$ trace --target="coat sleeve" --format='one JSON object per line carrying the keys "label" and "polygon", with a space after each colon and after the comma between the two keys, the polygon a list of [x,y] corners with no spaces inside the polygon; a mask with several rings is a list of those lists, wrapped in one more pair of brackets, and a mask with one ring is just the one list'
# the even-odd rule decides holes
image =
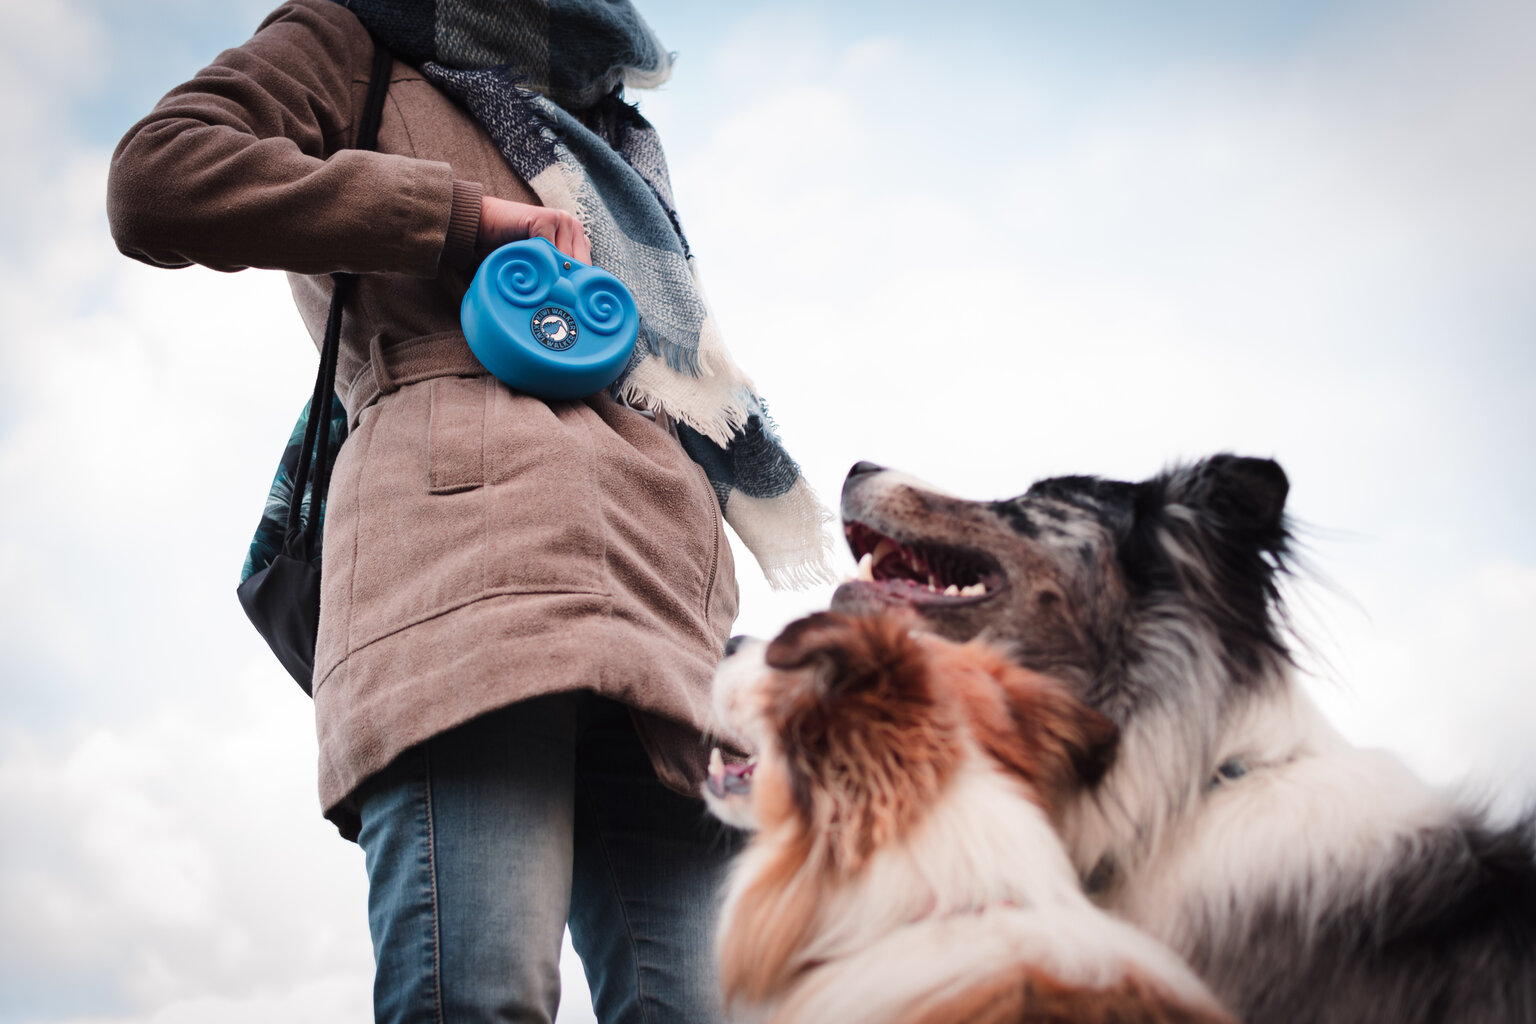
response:
{"label": "coat sleeve", "polygon": [[329,0],[296,0],[274,11],[245,45],[225,52],[188,82],[172,90],[117,146],[109,172],[107,206],[112,235],[123,253],[155,266],[180,267],[195,263],[225,272],[255,267],[309,274],[391,272],[422,276],[436,275],[453,227],[455,246],[478,224],[479,186],[454,180],[449,164],[394,154],[351,149],[371,65],[373,41],[349,10]]}

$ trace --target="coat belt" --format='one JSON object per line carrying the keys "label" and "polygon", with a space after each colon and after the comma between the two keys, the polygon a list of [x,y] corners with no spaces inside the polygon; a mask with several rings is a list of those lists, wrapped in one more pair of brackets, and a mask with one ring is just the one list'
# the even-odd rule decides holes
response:
{"label": "coat belt", "polygon": [[439,377],[481,376],[488,373],[471,351],[461,331],[453,330],[422,336],[402,342],[383,345],[382,335],[375,335],[369,342],[369,359],[355,377],[343,398],[343,404],[349,413],[350,427],[355,428],[362,411],[383,395],[392,393],[407,385]]}

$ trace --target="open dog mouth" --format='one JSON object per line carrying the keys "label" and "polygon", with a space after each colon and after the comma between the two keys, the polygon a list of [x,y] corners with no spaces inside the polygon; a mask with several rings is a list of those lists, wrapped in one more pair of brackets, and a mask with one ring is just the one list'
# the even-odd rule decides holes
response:
{"label": "open dog mouth", "polygon": [[985,599],[1003,587],[1004,577],[997,563],[982,553],[937,545],[901,543],[863,523],[847,521],[844,528],[847,540],[858,565],[854,581],[878,586],[890,595],[912,602],[972,602]]}
{"label": "open dog mouth", "polygon": [[720,799],[726,799],[730,796],[743,796],[750,793],[753,773],[756,766],[756,758],[744,763],[725,764],[720,748],[716,747],[711,750],[706,784],[711,794]]}

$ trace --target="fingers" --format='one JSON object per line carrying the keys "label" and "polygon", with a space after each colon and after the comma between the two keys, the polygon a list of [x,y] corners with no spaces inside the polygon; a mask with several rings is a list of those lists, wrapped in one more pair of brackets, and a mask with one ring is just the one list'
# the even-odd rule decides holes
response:
{"label": "fingers", "polygon": [[583,263],[591,264],[590,245],[582,225],[575,216],[564,211],[536,208],[541,214],[529,234],[546,238],[560,251]]}
{"label": "fingers", "polygon": [[557,226],[555,237],[551,240],[560,251],[572,256],[579,262],[591,264],[590,245],[580,221],[570,214],[563,214]]}
{"label": "fingers", "polygon": [[516,202],[485,196],[482,200],[478,244],[483,249],[492,249],[511,242],[533,237],[545,237],[560,251],[583,263],[591,264],[591,248],[583,227],[574,215],[566,211]]}

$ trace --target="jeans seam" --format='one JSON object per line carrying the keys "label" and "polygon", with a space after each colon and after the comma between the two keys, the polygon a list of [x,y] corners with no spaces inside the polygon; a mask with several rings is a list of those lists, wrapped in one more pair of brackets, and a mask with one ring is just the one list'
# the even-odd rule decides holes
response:
{"label": "jeans seam", "polygon": [[428,876],[432,919],[432,984],[435,1007],[435,1020],[440,1024],[445,1023],[442,989],[442,965],[440,915],[435,842],[435,825],[432,795],[432,775],[430,747],[423,747],[424,765],[424,788],[427,835]]}
{"label": "jeans seam", "polygon": [[[615,895],[631,949],[634,968],[634,988],[642,1022],[649,1022],[653,1019],[644,994],[641,977],[641,967],[638,946],[626,903],[621,891],[611,854],[605,837],[600,827],[596,827],[594,831],[603,856],[603,861]],[[597,815],[594,803],[590,795],[590,786],[578,779],[578,783],[587,795],[585,801],[595,819]]]}

